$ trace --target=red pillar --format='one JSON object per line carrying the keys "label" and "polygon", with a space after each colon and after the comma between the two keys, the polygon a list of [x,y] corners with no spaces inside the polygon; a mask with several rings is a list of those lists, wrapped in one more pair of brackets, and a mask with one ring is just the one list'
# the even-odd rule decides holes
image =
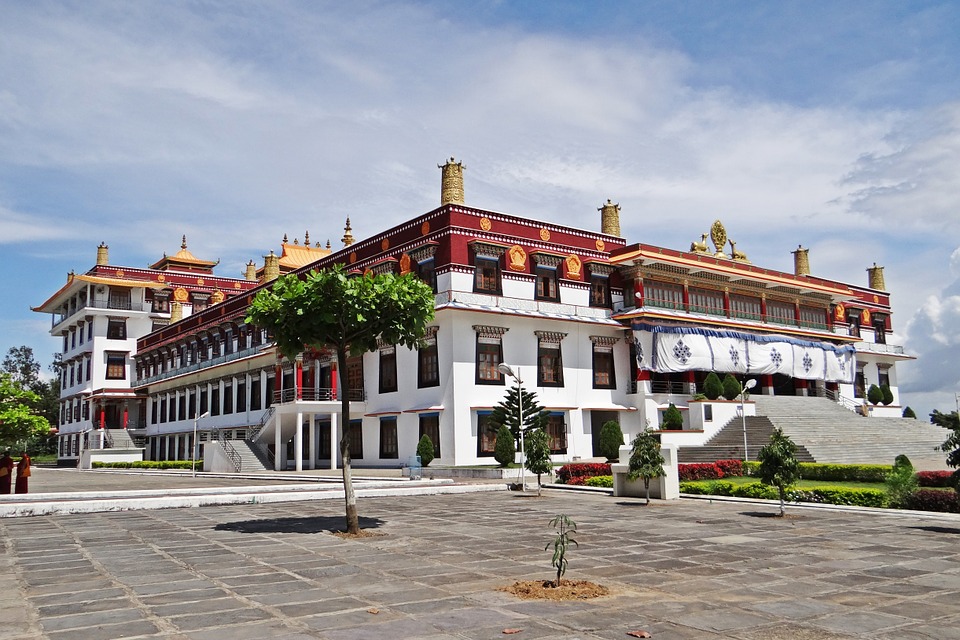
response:
{"label": "red pillar", "polygon": [[124,406],[123,419],[123,429],[127,429],[128,427],[129,418],[128,407]]}
{"label": "red pillar", "polygon": [[773,395],[773,376],[770,374],[760,374],[760,393],[764,395]]}
{"label": "red pillar", "polygon": [[105,426],[105,406],[101,404],[100,408],[99,421],[99,428],[104,430]]}
{"label": "red pillar", "polygon": [[331,391],[331,396],[333,400],[337,400],[338,379],[338,375],[337,364],[333,363],[331,366],[331,372],[330,377],[332,390]]}
{"label": "red pillar", "polygon": [[296,394],[297,400],[302,400],[303,396],[303,365],[302,360],[298,359],[296,362],[295,376]]}
{"label": "red pillar", "polygon": [[644,291],[643,282],[641,278],[637,278],[633,280],[634,288],[634,305],[637,307],[642,307],[644,304]]}

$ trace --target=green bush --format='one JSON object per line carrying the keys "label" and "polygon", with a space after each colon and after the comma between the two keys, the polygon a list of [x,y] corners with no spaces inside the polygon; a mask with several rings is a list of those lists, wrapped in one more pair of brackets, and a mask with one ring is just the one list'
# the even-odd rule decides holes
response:
{"label": "green bush", "polygon": [[683,425],[683,416],[677,407],[672,403],[670,403],[668,408],[664,411],[661,429],[666,430],[681,430]]}
{"label": "green bush", "polygon": [[[157,470],[166,470],[171,469],[180,470],[193,469],[193,464],[190,460],[184,461],[134,461],[112,462],[108,463],[95,461],[91,464],[92,468],[136,469]],[[202,469],[203,465],[203,460],[196,460],[196,469]]]}
{"label": "green bush", "polygon": [[883,394],[880,388],[876,385],[872,384],[869,388],[867,392],[867,399],[871,404],[876,405],[881,403],[883,399]]}
{"label": "green bush", "polygon": [[624,443],[624,436],[618,421],[612,420],[604,423],[601,428],[598,440],[599,452],[609,461],[617,461],[619,454],[619,449]]}
{"label": "green bush", "polygon": [[[795,489],[787,493],[789,501],[872,507],[886,507],[887,497],[884,491],[877,489],[854,489],[825,486],[811,489]],[[738,486],[728,481],[719,480],[707,482],[680,482],[680,492],[694,495],[712,495],[774,500],[778,499],[778,492],[775,487],[754,483]]]}
{"label": "green bush", "polygon": [[740,395],[742,388],[739,381],[731,374],[729,372],[724,378],[722,383],[723,393],[723,397],[731,401],[736,399]]}
{"label": "green bush", "polygon": [[606,476],[596,476],[585,479],[584,485],[592,487],[613,488],[613,477],[608,475]]}
{"label": "green bush", "polygon": [[882,385],[880,388],[882,396],[882,403],[887,406],[893,403],[894,397],[892,391],[888,385]]}
{"label": "green bush", "polygon": [[511,430],[507,425],[503,424],[499,429],[496,436],[494,451],[494,457],[501,467],[507,466],[515,461],[516,447],[516,442]]}
{"label": "green bush", "polygon": [[428,466],[434,458],[434,444],[431,439],[427,434],[423,434],[417,445],[417,455],[420,457],[422,466]]}
{"label": "green bush", "polygon": [[718,375],[714,372],[710,372],[705,378],[703,387],[706,398],[710,400],[715,400],[723,394],[723,385]]}
{"label": "green bush", "polygon": [[907,468],[912,472],[914,467],[909,459],[905,454],[900,454],[896,456],[893,467],[894,471],[899,468]]}
{"label": "green bush", "polygon": [[904,408],[902,413],[902,417],[907,418],[911,418],[916,419],[917,417],[914,411],[911,407],[908,406]]}

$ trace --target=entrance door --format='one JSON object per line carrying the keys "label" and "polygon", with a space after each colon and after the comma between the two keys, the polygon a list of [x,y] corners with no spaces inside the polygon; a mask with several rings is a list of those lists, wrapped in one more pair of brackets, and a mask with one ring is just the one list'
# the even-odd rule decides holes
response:
{"label": "entrance door", "polygon": [[774,395],[781,396],[791,396],[796,395],[796,391],[793,377],[783,374],[775,374],[772,376],[773,382]]}
{"label": "entrance door", "polygon": [[603,424],[609,421],[619,421],[619,413],[615,411],[605,411],[591,410],[591,427],[592,453],[593,457],[604,457],[599,450],[599,436]]}

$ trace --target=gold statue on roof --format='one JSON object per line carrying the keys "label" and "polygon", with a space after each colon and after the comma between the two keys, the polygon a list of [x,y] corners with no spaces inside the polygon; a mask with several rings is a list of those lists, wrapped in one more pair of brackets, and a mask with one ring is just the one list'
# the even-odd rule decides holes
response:
{"label": "gold statue on roof", "polygon": [[710,234],[711,240],[715,248],[715,252],[714,256],[718,258],[725,258],[729,257],[722,251],[727,242],[727,233],[725,227],[719,219],[715,221],[711,227]]}

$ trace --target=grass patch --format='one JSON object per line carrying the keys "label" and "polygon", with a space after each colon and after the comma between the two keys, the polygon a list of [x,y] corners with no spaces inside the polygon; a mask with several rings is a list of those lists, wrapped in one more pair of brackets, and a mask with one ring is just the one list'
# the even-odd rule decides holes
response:
{"label": "grass patch", "polygon": [[[852,489],[874,489],[885,490],[885,483],[876,483],[841,481],[805,480],[801,480],[796,486],[796,488],[803,489],[810,489],[826,487],[838,487]],[[742,486],[759,482],[758,478],[747,476],[733,476],[731,477],[724,477],[721,481],[730,483],[736,486]],[[698,481],[683,481],[686,483],[706,488],[713,480],[700,480]]]}

